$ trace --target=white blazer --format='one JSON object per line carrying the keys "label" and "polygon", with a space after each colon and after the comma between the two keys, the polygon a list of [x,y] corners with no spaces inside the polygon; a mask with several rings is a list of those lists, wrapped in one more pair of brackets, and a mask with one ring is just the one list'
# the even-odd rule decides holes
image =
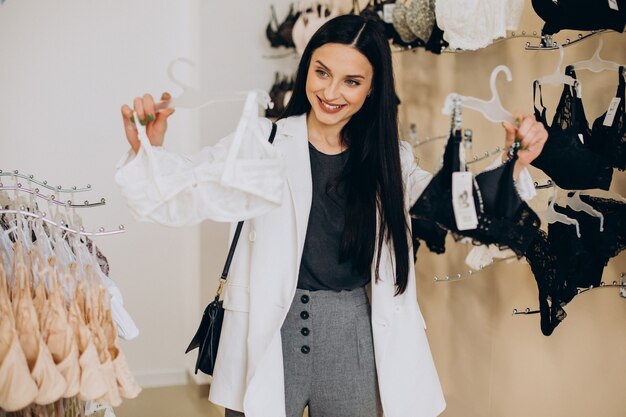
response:
{"label": "white blazer", "polygon": [[[209,399],[218,405],[245,413],[247,417],[285,417],[285,403],[281,335],[280,330],[295,293],[312,199],[312,189],[306,115],[294,116],[279,121],[273,147],[267,143],[271,128],[269,120],[255,117],[256,103],[250,96],[236,133],[223,139],[215,146],[205,148],[191,159],[151,146],[145,137],[141,138],[143,145],[136,156],[131,153],[121,160],[115,177],[131,209],[137,218],[169,225],[192,224],[207,218],[220,221],[235,221],[246,219],[232,264],[224,295],[225,315]],[[417,302],[414,264],[410,265],[408,285],[404,294],[395,297],[393,249],[385,243],[382,252],[378,282],[371,281],[372,327],[379,391],[385,417],[435,417],[445,409],[445,401],[425,332],[426,326]],[[409,144],[401,142],[402,171],[407,208],[414,203],[433,176],[417,166]]]}

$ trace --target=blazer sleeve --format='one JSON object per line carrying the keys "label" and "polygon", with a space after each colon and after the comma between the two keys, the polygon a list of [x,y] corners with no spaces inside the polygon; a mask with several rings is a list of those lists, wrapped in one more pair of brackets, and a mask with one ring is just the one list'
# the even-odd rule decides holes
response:
{"label": "blazer sleeve", "polygon": [[429,183],[433,176],[431,173],[420,168],[417,164],[410,144],[405,141],[400,141],[400,157],[405,190],[405,205],[407,210],[414,205],[417,200]]}
{"label": "blazer sleeve", "polygon": [[238,131],[222,139],[215,145],[204,148],[195,155],[188,157],[149,144],[147,137],[140,138],[143,143],[136,156],[132,150],[119,161],[115,174],[115,179],[127,204],[135,218],[170,226],[192,225],[207,219],[223,222],[233,222],[258,216],[281,204],[284,190],[284,161],[278,150],[268,143],[271,127],[270,121],[249,114],[242,129],[242,119],[238,127]]}

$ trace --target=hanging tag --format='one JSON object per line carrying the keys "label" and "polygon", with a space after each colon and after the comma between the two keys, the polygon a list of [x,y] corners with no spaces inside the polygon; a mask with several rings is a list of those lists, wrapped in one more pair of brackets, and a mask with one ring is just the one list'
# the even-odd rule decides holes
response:
{"label": "hanging tag", "polygon": [[489,248],[487,245],[482,245],[473,247],[465,259],[465,263],[471,268],[476,271],[481,270],[491,263],[493,261],[493,257]]}
{"label": "hanging tag", "polygon": [[472,174],[469,172],[454,172],[452,180],[452,200],[456,223],[458,230],[471,230],[476,228],[478,224],[477,214],[475,207],[472,189]]}
{"label": "hanging tag", "polygon": [[619,11],[618,5],[616,0],[608,0],[609,7],[614,10]]}
{"label": "hanging tag", "polygon": [[396,4],[394,3],[390,3],[392,4],[384,4],[383,7],[383,20],[385,23],[392,24],[393,22],[393,9],[394,11]]}
{"label": "hanging tag", "polygon": [[579,133],[578,136],[579,139],[582,144],[584,144],[584,138],[582,133]]}
{"label": "hanging tag", "polygon": [[613,123],[615,115],[616,115],[621,98],[620,97],[616,97],[612,99],[610,103],[605,117],[603,123],[604,126],[611,127]]}

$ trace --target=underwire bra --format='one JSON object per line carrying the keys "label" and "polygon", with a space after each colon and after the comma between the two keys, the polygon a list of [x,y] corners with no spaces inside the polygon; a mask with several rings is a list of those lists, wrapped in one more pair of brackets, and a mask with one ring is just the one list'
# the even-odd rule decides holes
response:
{"label": "underwire bra", "polygon": [[543,123],[549,135],[541,153],[531,164],[545,172],[559,187],[570,190],[599,189],[608,190],[612,179],[613,169],[605,158],[593,152],[581,142],[581,136],[583,140],[590,135],[586,120],[581,112],[581,107],[577,102],[573,87],[565,85],[551,125],[549,126],[546,119],[546,109],[543,103],[540,85],[536,80],[533,86],[533,96],[535,101],[536,92],[539,88],[541,111],[535,105],[534,109],[536,119]]}
{"label": "underwire bra", "polygon": [[[611,166],[623,170],[626,168],[626,114],[625,95],[626,85],[624,71],[624,67],[620,67],[618,71],[618,85],[615,97],[620,99],[616,109],[615,115],[610,126],[605,126],[604,121],[608,111],[596,118],[590,131],[585,114],[583,104],[581,98],[577,96],[574,98],[577,111],[580,116],[581,130],[583,130],[584,139],[584,143],[590,150],[606,159]],[[566,70],[566,74],[576,78],[575,70],[569,65]]]}
{"label": "underwire bra", "polygon": [[[293,27],[301,12],[293,13],[293,3],[290,7],[288,15],[282,23],[278,24],[275,10],[273,5],[270,6],[272,17],[266,28],[266,37],[270,42],[272,47],[278,47],[283,46],[288,47],[295,47],[293,40],[292,33]],[[274,31],[271,25],[275,25],[277,29]]]}
{"label": "underwire bra", "polygon": [[513,170],[517,155],[515,150],[511,159],[494,169],[480,173],[475,178],[473,192],[478,220],[478,228],[471,230],[459,231],[456,224],[452,202],[452,174],[460,168],[459,150],[461,135],[458,131],[449,140],[444,153],[443,166],[433,178],[410,211],[414,238],[425,240],[428,247],[438,253],[444,252],[446,229],[451,231],[456,240],[469,236],[476,244],[494,244],[501,249],[506,248],[513,250],[518,257],[524,256],[530,265],[539,289],[539,300],[541,315],[541,330],[548,336],[566,315],[555,296],[554,263],[546,233],[541,230],[539,217],[519,196],[513,180]]}

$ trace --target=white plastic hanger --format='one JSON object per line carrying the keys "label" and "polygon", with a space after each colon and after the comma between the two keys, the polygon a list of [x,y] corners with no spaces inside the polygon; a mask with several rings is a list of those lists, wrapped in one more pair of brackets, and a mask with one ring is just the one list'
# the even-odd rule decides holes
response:
{"label": "white plastic hanger", "polygon": [[557,44],[559,51],[560,56],[559,61],[553,73],[541,77],[536,80],[540,85],[560,85],[565,84],[575,87],[578,97],[582,97],[582,87],[580,81],[568,75],[566,75],[561,71],[561,67],[563,63],[564,57],[564,50],[561,44]]}
{"label": "white plastic hanger", "polygon": [[492,72],[490,78],[490,87],[492,94],[492,98],[488,101],[472,97],[462,96],[455,93],[449,94],[446,98],[444,106],[442,110],[443,114],[450,115],[453,110],[455,97],[459,97],[462,107],[475,110],[480,112],[489,120],[493,122],[503,122],[514,123],[513,114],[502,107],[496,86],[496,81],[497,75],[501,72],[505,73],[508,81],[512,81],[512,75],[510,70],[507,66],[499,65]]}
{"label": "white plastic hanger", "polygon": [[568,206],[574,211],[587,213],[591,216],[596,217],[600,219],[600,232],[604,231],[603,225],[604,221],[603,214],[594,209],[594,208],[580,199],[579,191],[575,191],[572,195],[567,197],[566,204]]}
{"label": "white plastic hanger", "polygon": [[[205,107],[211,104],[226,102],[241,101],[245,101],[249,91],[239,91],[218,93],[206,90],[200,90],[192,87],[176,79],[174,72],[174,68],[177,63],[184,63],[193,67],[197,66],[194,61],[181,57],[171,62],[168,67],[168,76],[172,82],[180,87],[184,91],[178,96],[173,98],[168,102],[155,103],[155,112],[161,111],[167,108],[176,108],[197,109]],[[265,108],[273,108],[273,104],[267,92],[260,90],[255,90],[260,103]]]}
{"label": "white plastic hanger", "polygon": [[546,210],[537,213],[540,218],[544,221],[551,224],[557,222],[574,225],[576,229],[576,233],[579,238],[581,237],[580,231],[580,227],[578,221],[555,211],[554,206],[556,199],[556,187],[552,187],[552,196],[549,202],[548,207]]}
{"label": "white plastic hanger", "polygon": [[603,60],[599,55],[603,45],[603,41],[600,37],[598,46],[591,59],[577,62],[571,65],[577,70],[585,69],[594,72],[600,72],[606,70],[618,71],[620,67],[618,63],[611,61]]}

